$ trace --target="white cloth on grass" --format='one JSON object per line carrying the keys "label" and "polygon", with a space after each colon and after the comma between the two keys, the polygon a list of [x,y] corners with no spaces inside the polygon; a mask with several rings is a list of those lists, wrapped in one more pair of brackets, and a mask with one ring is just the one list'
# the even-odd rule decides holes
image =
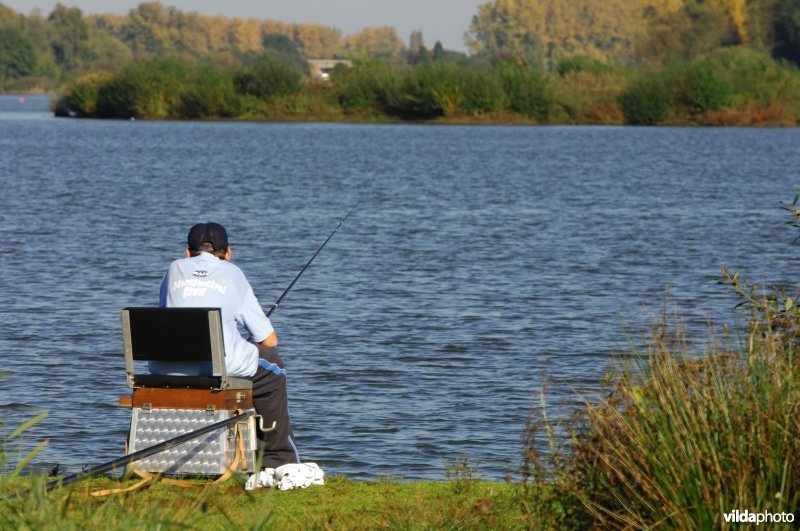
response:
{"label": "white cloth on grass", "polygon": [[324,485],[324,472],[316,463],[311,462],[307,463],[296,464],[292,463],[283,465],[276,469],[268,468],[250,476],[245,485],[245,490],[249,491],[259,488],[277,488],[280,490],[289,490],[299,488],[306,488],[312,485]]}
{"label": "white cloth on grass", "polygon": [[249,491],[258,488],[272,488],[274,485],[274,479],[275,469],[271,468],[266,468],[261,471],[250,476],[245,484],[245,490]]}
{"label": "white cloth on grass", "polygon": [[307,463],[291,464],[286,464],[276,468],[274,476],[276,485],[279,490],[288,490],[298,488],[306,488],[312,485],[324,485],[324,471],[315,463],[309,462]]}

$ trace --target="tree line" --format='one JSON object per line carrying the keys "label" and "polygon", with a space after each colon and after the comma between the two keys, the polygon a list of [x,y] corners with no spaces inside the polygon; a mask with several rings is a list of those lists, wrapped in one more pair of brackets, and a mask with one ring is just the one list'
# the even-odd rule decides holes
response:
{"label": "tree line", "polygon": [[406,48],[393,27],[366,28],[354,35],[345,35],[336,28],[315,24],[287,24],[279,21],[205,16],[165,6],[158,2],[144,2],[123,16],[110,14],[86,15],[78,8],[59,4],[46,16],[36,11],[26,16],[0,4],[0,90],[53,89],[69,79],[94,71],[117,71],[131,61],[170,57],[186,62],[206,61],[224,68],[240,67],[250,54],[258,54],[270,49],[293,49],[305,58],[344,58],[354,53],[363,53],[379,56],[397,56]]}
{"label": "tree line", "polygon": [[[406,48],[392,28],[369,28],[352,37],[325,26],[200,16],[153,2],[143,3],[126,15],[83,15],[79,9],[57,5],[48,17],[18,14],[0,4],[0,83],[49,80],[62,92],[57,111],[65,115],[110,117],[371,120],[431,120],[488,122],[680,124],[796,124],[800,113],[797,61],[800,47],[800,0],[579,0],[567,3],[554,0],[492,0],[480,6],[469,29],[470,55],[446,50],[438,43],[429,51],[419,31],[412,33]],[[337,69],[327,83],[311,78],[307,59],[316,56],[347,57],[355,67]]]}
{"label": "tree line", "polygon": [[[57,88],[63,82],[92,71],[117,71],[131,61],[170,57],[186,62],[206,61],[223,68],[237,68],[265,50],[294,51],[306,58],[346,58],[361,54],[414,63],[433,55],[423,43],[421,31],[411,33],[408,48],[391,27],[367,28],[355,35],[345,35],[337,28],[316,24],[289,24],[278,21],[205,16],[152,2],[143,2],[126,15],[100,14],[85,15],[80,9],[59,4],[46,16],[37,11],[24,15],[0,4],[0,90]],[[800,0],[574,0],[490,0],[478,7],[466,34],[470,55],[446,52],[452,58],[480,63],[511,58],[552,71],[563,60],[577,54],[634,68],[659,68],[676,61],[687,61],[722,48],[745,46],[800,64]],[[434,49],[440,57],[445,53],[438,42]]]}
{"label": "tree line", "polygon": [[676,60],[688,60],[721,48],[744,45],[766,51],[774,57],[800,63],[800,0],[575,0],[568,2],[560,0],[491,0],[480,6],[470,25],[469,40],[472,53],[504,54],[551,66],[569,55],[582,54],[642,67],[657,67]]}

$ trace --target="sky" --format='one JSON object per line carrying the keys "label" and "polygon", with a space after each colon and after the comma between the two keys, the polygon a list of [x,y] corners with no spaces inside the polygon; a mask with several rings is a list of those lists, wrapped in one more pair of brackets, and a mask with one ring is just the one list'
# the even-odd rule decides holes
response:
{"label": "sky", "polygon": [[[479,6],[490,0],[224,0],[160,0],[164,6],[174,6],[183,11],[196,11],[205,15],[223,15],[227,17],[270,19],[291,23],[317,23],[338,28],[346,34],[356,33],[365,27],[394,26],[399,37],[408,45],[410,33],[415,30],[422,30],[425,46],[431,50],[438,39],[447,50],[467,51],[463,36]],[[125,14],[138,5],[142,0],[60,0],[67,7],[78,7],[86,14],[112,13]],[[58,0],[0,0],[0,3],[26,15],[38,7],[44,16],[48,16]]]}

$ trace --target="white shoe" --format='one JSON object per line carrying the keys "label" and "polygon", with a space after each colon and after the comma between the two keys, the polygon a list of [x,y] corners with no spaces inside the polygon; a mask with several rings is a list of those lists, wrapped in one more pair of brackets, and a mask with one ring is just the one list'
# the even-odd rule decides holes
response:
{"label": "white shoe", "polygon": [[275,469],[270,468],[266,468],[261,471],[250,476],[245,484],[245,490],[248,491],[254,490],[258,488],[272,488],[275,484]]}

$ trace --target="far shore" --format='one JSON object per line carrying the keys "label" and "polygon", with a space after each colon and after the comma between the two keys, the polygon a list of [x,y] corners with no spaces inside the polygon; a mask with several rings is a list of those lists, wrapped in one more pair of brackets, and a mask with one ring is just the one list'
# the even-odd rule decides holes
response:
{"label": "far shore", "polygon": [[[130,119],[152,121],[245,122],[296,123],[400,124],[415,125],[439,125],[443,126],[456,125],[483,126],[630,126],[619,116],[608,116],[604,119],[577,121],[551,119],[543,121],[509,113],[499,113],[475,115],[458,114],[423,120],[409,120],[383,114],[347,113],[317,115],[311,114],[294,114],[285,113],[279,114],[230,117],[183,118],[177,117],[162,118],[132,117]],[[750,113],[736,112],[730,111],[725,119],[715,116],[699,116],[691,120],[672,117],[657,125],[657,127],[744,127],[773,128],[796,127],[800,125],[794,120],[780,117],[768,116],[762,121],[754,121]],[[51,108],[60,96],[57,92],[40,90],[0,93],[6,96],[51,96]]]}

